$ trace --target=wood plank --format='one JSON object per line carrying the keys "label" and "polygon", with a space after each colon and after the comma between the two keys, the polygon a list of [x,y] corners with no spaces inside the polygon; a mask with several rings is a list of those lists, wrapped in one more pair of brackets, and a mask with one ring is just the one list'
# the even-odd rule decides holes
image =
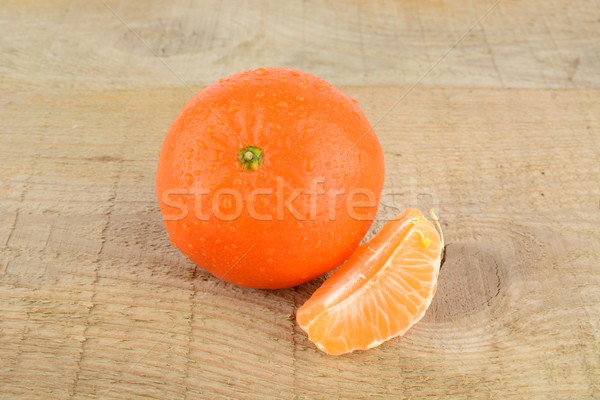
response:
{"label": "wood plank", "polygon": [[153,190],[157,153],[167,128],[191,93],[187,88],[111,90],[56,89],[3,91],[0,106],[3,117],[0,134],[0,378],[0,398],[109,398],[113,399],[250,398],[433,398],[593,398],[600,391],[600,265],[600,89],[526,90],[444,88],[415,88],[399,103],[410,87],[341,87],[358,101],[374,125],[385,150],[387,172],[385,204],[373,232],[400,206],[437,207],[449,243],[438,292],[425,319],[404,336],[370,351],[334,358],[317,351],[293,321],[295,309],[318,287],[320,280],[290,290],[265,291],[237,288],[217,280],[197,269],[170,246],[161,221]]}
{"label": "wood plank", "polygon": [[117,88],[172,87],[208,84],[225,75],[260,66],[280,66],[297,68],[314,73],[338,85],[401,85],[498,87],[545,88],[597,87],[600,83],[600,27],[596,0],[547,1],[468,0],[452,1],[418,0],[362,2],[353,0],[332,2],[299,0],[279,2],[253,0],[242,4],[237,1],[149,1],[143,6],[124,0],[81,2],[65,0],[8,0],[0,3],[0,26],[4,27],[0,41],[0,88],[71,87]]}

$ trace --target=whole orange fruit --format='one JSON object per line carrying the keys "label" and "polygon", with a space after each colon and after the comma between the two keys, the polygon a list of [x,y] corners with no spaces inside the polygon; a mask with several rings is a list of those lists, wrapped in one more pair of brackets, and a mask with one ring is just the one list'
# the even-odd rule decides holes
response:
{"label": "whole orange fruit", "polygon": [[235,74],[205,88],[189,101],[174,122],[164,141],[159,158],[156,187],[161,211],[172,243],[199,267],[226,281],[242,286],[258,288],[283,288],[298,285],[325,273],[343,263],[358,245],[370,226],[377,210],[384,179],[383,153],[375,133],[356,102],[322,79],[304,72],[281,68],[260,68]]}

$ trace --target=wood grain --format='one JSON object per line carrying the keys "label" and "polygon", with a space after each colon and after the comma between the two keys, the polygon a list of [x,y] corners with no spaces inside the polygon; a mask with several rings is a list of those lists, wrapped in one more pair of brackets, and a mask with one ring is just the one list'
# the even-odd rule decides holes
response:
{"label": "wood grain", "polygon": [[[426,318],[405,336],[368,352],[333,358],[321,354],[293,322],[295,309],[318,287],[319,280],[294,289],[275,291],[241,289],[218,281],[194,267],[169,245],[152,192],[156,155],[167,127],[189,95],[188,89],[97,91],[56,90],[3,92],[3,112],[11,117],[3,122],[2,165],[0,304],[2,311],[0,345],[2,398],[295,398],[430,397],[443,394],[452,398],[589,398],[598,394],[600,311],[599,285],[600,195],[599,90],[513,90],[417,88],[375,128],[386,151],[387,178],[382,220],[398,207],[437,205],[449,243],[438,293]],[[371,121],[376,121],[407,87],[343,87],[344,91],[358,99]]]}
{"label": "wood grain", "polygon": [[[121,1],[8,1],[0,3],[0,253],[0,399],[365,399],[447,398],[452,399],[584,399],[600,397],[600,27],[597,1],[382,0],[377,2],[149,1],[141,3]],[[322,282],[322,278],[293,289],[274,291],[241,289],[220,281],[194,267],[168,241],[154,196],[154,176],[160,142],[180,109],[196,90],[222,76],[262,64],[300,68],[328,79],[357,100],[373,124],[385,150],[387,177],[380,215],[368,236],[378,231],[387,217],[406,207],[437,208],[448,243],[437,294],[425,318],[404,336],[367,352],[331,358],[317,351],[294,322],[295,311]]]}
{"label": "wood grain", "polygon": [[49,0],[42,3],[30,0],[4,0],[0,6],[0,25],[5,33],[0,38],[0,87],[78,87],[82,85],[99,88],[174,87],[209,84],[219,78],[242,70],[264,66],[294,67],[313,73],[338,85],[390,85],[411,86],[416,82],[429,86],[515,87],[530,88],[548,87],[565,88],[597,86],[600,82],[600,25],[597,0],[546,1],[482,0],[443,1],[439,0],[382,0],[371,2],[348,0],[333,2],[299,0],[280,2],[252,0],[241,4],[237,1],[145,1],[143,7],[136,2],[108,0],[87,1]]}

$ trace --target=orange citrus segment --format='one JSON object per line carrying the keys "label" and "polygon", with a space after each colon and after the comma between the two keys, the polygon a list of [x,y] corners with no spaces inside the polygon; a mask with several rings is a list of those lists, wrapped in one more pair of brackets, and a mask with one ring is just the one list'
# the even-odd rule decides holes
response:
{"label": "orange citrus segment", "polygon": [[443,240],[433,224],[419,210],[409,209],[384,226],[379,234],[369,242],[360,246],[354,253],[312,296],[297,312],[297,322],[319,349],[333,355],[372,348],[394,337],[401,335],[422,318],[435,293],[443,246]]}

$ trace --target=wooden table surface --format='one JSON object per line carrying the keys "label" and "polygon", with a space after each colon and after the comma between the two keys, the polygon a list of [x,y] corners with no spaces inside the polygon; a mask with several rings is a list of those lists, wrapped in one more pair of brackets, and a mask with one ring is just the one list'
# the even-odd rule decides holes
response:
{"label": "wooden table surface", "polygon": [[[600,399],[600,3],[592,0],[457,0],[236,2],[232,1],[5,0],[0,3],[0,399],[368,399],[436,398],[461,399]],[[385,150],[387,177],[382,216],[404,206],[437,207],[448,243],[437,294],[425,318],[405,335],[369,351],[333,358],[318,351],[294,322],[295,309],[318,287],[322,279],[292,289],[273,291],[242,289],[220,281],[194,267],[168,241],[154,196],[154,176],[159,146],[174,117],[193,93],[220,77],[257,66],[297,67],[325,78],[357,100],[373,124]]]}

